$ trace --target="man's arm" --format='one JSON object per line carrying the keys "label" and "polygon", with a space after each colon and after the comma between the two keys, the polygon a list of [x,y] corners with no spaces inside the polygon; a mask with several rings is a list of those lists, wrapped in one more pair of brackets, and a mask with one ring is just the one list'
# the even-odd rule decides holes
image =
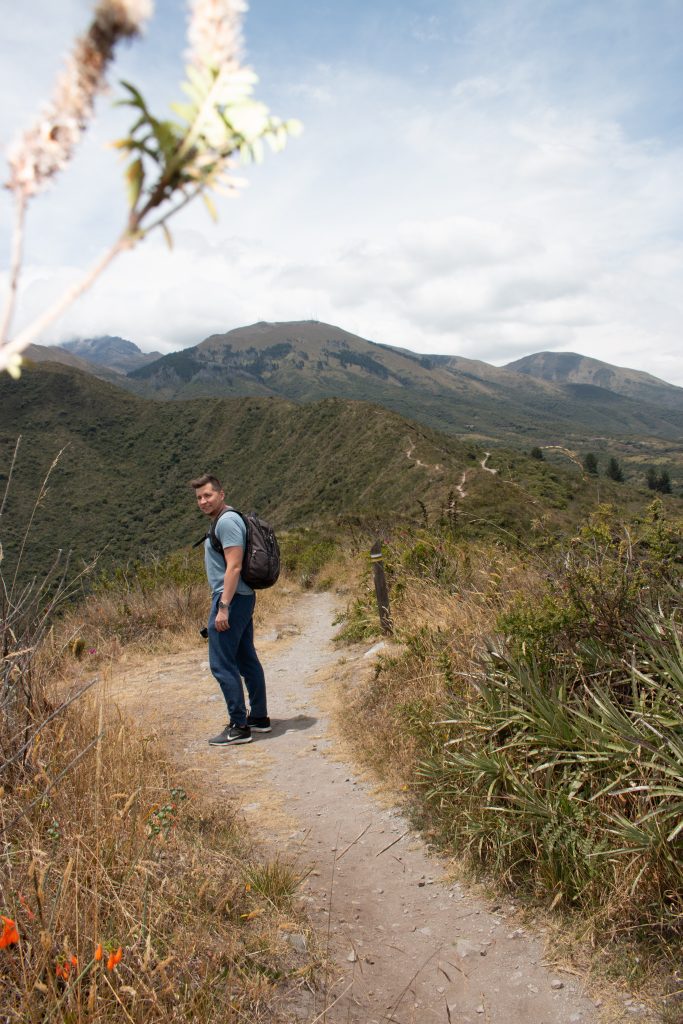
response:
{"label": "man's arm", "polygon": [[[239,546],[231,546],[223,549],[226,566],[221,603],[228,605],[231,601],[235,593],[240,576],[243,558],[243,548]],[[215,623],[217,631],[223,631],[229,629],[228,608],[219,608],[216,617]]]}

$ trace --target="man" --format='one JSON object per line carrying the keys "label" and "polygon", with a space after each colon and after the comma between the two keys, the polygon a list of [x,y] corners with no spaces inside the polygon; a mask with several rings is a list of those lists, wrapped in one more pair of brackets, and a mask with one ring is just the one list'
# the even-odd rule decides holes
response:
{"label": "man", "polygon": [[[229,722],[220,734],[208,740],[209,744],[217,746],[237,745],[252,742],[252,732],[271,732],[271,726],[267,711],[266,687],[263,669],[254,648],[253,631],[254,592],[240,577],[246,539],[246,528],[239,514],[228,508],[222,487],[217,477],[207,474],[191,481],[199,508],[214,524],[214,531],[222,547],[222,553],[214,549],[208,537],[204,542],[205,566],[212,597],[208,626],[209,660],[211,670],[220,686],[228,708]],[[250,711],[247,715],[242,682],[243,675],[250,701]]]}

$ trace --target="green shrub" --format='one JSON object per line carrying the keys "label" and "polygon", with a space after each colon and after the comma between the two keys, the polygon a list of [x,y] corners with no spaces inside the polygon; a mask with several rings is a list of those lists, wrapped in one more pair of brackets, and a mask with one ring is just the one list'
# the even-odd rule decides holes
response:
{"label": "green shrub", "polygon": [[580,683],[584,674],[598,669],[623,651],[625,631],[636,631],[644,609],[660,608],[671,611],[676,602],[676,581],[681,570],[681,536],[675,525],[665,519],[661,502],[654,502],[641,519],[628,524],[619,521],[611,506],[600,506],[571,542],[568,549],[558,551],[546,571],[546,589],[535,595],[518,595],[496,623],[511,653],[545,670],[560,669]]}
{"label": "green shrub", "polygon": [[321,572],[334,556],[338,548],[338,541],[336,537],[314,530],[300,530],[284,534],[279,538],[283,570],[296,578],[302,587],[310,588],[319,580]]}
{"label": "green shrub", "polygon": [[354,600],[343,613],[335,619],[335,625],[341,624],[342,628],[338,632],[335,639],[342,642],[351,643],[357,643],[378,638],[381,634],[379,618],[374,596],[367,595]]}
{"label": "green shrub", "polygon": [[161,558],[152,556],[146,559],[138,559],[108,571],[103,571],[93,586],[93,591],[101,593],[113,592],[122,593],[129,592],[150,593],[165,585],[176,585],[180,587],[188,587],[206,583],[203,560],[198,552],[191,553],[179,551]]}

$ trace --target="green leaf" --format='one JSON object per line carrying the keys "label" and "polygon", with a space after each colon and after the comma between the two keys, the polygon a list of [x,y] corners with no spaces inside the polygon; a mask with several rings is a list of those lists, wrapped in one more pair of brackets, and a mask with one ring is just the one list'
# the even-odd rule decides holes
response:
{"label": "green leaf", "polygon": [[147,114],[148,113],[146,104],[139,90],[130,83],[124,80],[122,80],[120,84],[131,94],[132,99],[125,99],[117,102],[117,105],[130,105],[138,107]]}
{"label": "green leaf", "polygon": [[215,72],[199,69],[194,65],[191,64],[186,66],[186,73],[189,81],[194,88],[199,92],[202,97],[206,96],[214,83],[216,76]]}
{"label": "green leaf", "polygon": [[290,136],[294,138],[301,136],[304,130],[304,125],[299,119],[290,119],[285,121],[283,126],[288,134]]}
{"label": "green leaf", "polygon": [[162,153],[167,157],[171,155],[177,148],[178,142],[173,123],[168,121],[160,121],[153,120],[151,123],[152,131]]}
{"label": "green leaf", "polygon": [[201,106],[207,93],[198,89],[190,82],[185,81],[181,83],[181,89],[192,101],[192,108],[195,113]]}
{"label": "green leaf", "polygon": [[235,132],[251,142],[260,137],[269,127],[269,118],[267,109],[263,103],[248,100],[238,104],[231,106],[229,110],[224,111],[224,118],[231,126]]}
{"label": "green leaf", "polygon": [[126,171],[126,178],[128,189],[129,202],[131,209],[135,208],[140,195],[144,179],[144,167],[141,159],[139,158],[130,164]]}

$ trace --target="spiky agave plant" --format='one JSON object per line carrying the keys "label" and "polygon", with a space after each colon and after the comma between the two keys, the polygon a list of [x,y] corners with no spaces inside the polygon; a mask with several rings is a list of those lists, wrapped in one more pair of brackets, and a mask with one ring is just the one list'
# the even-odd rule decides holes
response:
{"label": "spiky agave plant", "polygon": [[612,905],[619,891],[621,912],[666,929],[680,929],[683,906],[683,658],[682,627],[676,616],[650,609],[641,615],[637,632],[623,633],[623,656],[616,657],[613,649],[599,651],[602,670],[568,686],[560,664],[555,675],[521,658],[489,652],[476,685],[476,695],[447,720],[452,735],[441,754],[425,763],[421,769],[430,800],[446,802],[446,814],[453,817],[453,829],[476,855],[513,879],[534,878],[537,888],[551,891],[557,898],[589,907]]}

